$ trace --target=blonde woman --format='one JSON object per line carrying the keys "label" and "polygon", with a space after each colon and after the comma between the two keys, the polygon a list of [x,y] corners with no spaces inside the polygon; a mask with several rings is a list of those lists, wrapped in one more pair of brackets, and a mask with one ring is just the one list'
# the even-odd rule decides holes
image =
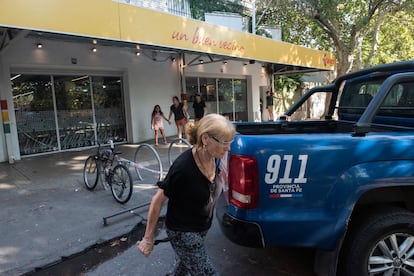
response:
{"label": "blonde woman", "polygon": [[217,173],[217,161],[224,157],[234,139],[235,131],[233,124],[224,117],[217,114],[209,114],[202,118],[198,124],[189,129],[189,139],[194,146],[179,156],[171,167],[165,179],[159,183],[159,189],[152,199],[148,216],[146,229],[143,239],[138,246],[138,250],[146,256],[150,255],[154,245],[154,235],[162,206],[168,200],[166,221],[167,235],[171,240],[171,244],[176,254],[176,264],[171,275],[218,275],[205,250],[204,240],[212,222],[213,212],[216,201],[222,190],[221,186],[215,181]]}

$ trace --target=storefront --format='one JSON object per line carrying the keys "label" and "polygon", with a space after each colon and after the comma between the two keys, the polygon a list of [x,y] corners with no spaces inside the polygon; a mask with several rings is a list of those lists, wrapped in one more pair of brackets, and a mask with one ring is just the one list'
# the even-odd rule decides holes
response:
{"label": "storefront", "polygon": [[[187,101],[189,113],[193,115],[191,106],[195,94],[200,93],[206,101],[208,112],[222,114],[235,121],[251,121],[260,119],[259,108],[260,91],[269,86],[271,73],[304,72],[333,69],[334,57],[330,54],[227,29],[202,22],[118,3],[110,0],[73,1],[60,1],[44,0],[20,4],[10,0],[0,2],[0,99],[3,103],[0,134],[0,162],[28,155],[75,149],[93,145],[98,141],[110,138],[120,141],[135,143],[152,138],[153,134],[149,124],[151,111],[155,104],[159,104],[168,116],[172,96],[178,96]],[[176,131],[174,126],[166,125],[167,135],[174,135]]]}

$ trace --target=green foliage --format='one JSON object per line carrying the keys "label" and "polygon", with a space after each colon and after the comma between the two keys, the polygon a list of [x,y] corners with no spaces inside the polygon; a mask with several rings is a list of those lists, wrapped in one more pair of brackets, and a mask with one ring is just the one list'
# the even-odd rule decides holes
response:
{"label": "green foliage", "polygon": [[[386,62],[409,59],[413,57],[411,48],[413,28],[414,1],[402,0],[387,1],[381,0],[362,0],[358,1],[350,0],[278,0],[272,2],[272,7],[268,10],[263,9],[264,15],[263,24],[271,24],[281,26],[284,41],[322,50],[332,51],[337,55],[340,74],[352,69],[353,61],[361,56],[365,57],[364,64],[367,66]],[[375,34],[374,29],[374,22],[379,13],[384,14],[386,18],[380,24],[380,35],[374,56],[368,58]],[[363,48],[358,49],[358,42],[363,38]],[[258,2],[268,2],[264,0]]]}
{"label": "green foliage", "polygon": [[[369,54],[374,38],[374,34],[372,28],[368,30],[367,35],[364,39],[362,53],[364,66],[369,66],[377,64],[388,63],[403,60],[412,59],[414,56],[414,18],[405,11],[399,11],[394,14],[387,14],[382,19],[385,23],[381,24],[378,34],[378,41],[376,47],[379,49],[373,53],[371,57]],[[378,17],[374,20],[381,20]]]}
{"label": "green foliage", "polygon": [[275,96],[278,100],[276,105],[277,113],[284,113],[301,95],[301,90],[300,88],[304,85],[301,79],[302,75],[291,75],[289,76],[279,76],[275,77],[274,81],[275,91]]}

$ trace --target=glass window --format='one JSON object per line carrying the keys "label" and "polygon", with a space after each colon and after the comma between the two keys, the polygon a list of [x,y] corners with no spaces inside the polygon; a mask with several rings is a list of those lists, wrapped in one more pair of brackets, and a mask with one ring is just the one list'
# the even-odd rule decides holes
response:
{"label": "glass window", "polygon": [[124,112],[122,97],[122,85],[120,77],[92,77],[93,89],[93,97],[95,114],[97,130],[98,140],[104,142],[112,139],[115,141],[126,141],[126,130]]}
{"label": "glass window", "polygon": [[235,79],[234,81],[233,79],[234,87],[234,92],[235,112],[235,121],[248,121],[247,100],[247,80],[243,79]]}
{"label": "glass window", "polygon": [[26,75],[16,74],[11,76],[13,96],[18,137],[21,155],[25,155],[58,150],[55,115],[54,110],[52,90],[51,80],[50,76],[38,75]]}
{"label": "glass window", "polygon": [[412,82],[403,83],[395,84],[388,93],[386,97],[381,105],[380,109],[377,115],[383,116],[398,117],[407,117],[414,118],[414,83]]}
{"label": "glass window", "polygon": [[206,104],[207,112],[210,113],[218,113],[223,115],[234,121],[248,121],[247,100],[247,79],[225,79],[189,77],[186,80],[186,91],[188,95],[190,116],[193,117],[193,113],[192,104],[194,99],[194,95],[199,92]]}
{"label": "glass window", "polygon": [[54,82],[56,98],[57,114],[59,129],[61,149],[77,148],[95,144],[94,143],[93,119],[92,112],[91,97],[90,80],[89,76],[54,76]]}
{"label": "glass window", "polygon": [[199,90],[202,97],[205,101],[206,105],[207,113],[217,113],[217,100],[216,83],[216,79],[214,78],[199,78],[199,86],[200,84]]}
{"label": "glass window", "polygon": [[234,107],[233,109],[234,102],[233,83],[232,79],[219,79],[218,82],[218,92],[219,112],[220,114],[229,118],[229,120],[230,120],[234,121]]}
{"label": "glass window", "polygon": [[187,98],[188,100],[188,106],[187,110],[191,118],[194,118],[194,111],[192,107],[194,100],[194,98],[195,94],[199,93],[198,78],[196,77],[190,77],[186,78],[186,92],[188,96]]}
{"label": "glass window", "polygon": [[87,75],[71,76],[54,76],[13,74],[11,77],[18,135],[21,155],[26,155],[51,151],[56,151],[93,145],[98,138],[100,142],[106,142],[110,139],[117,141],[126,141],[126,129],[122,91],[122,83],[120,77],[91,77]]}

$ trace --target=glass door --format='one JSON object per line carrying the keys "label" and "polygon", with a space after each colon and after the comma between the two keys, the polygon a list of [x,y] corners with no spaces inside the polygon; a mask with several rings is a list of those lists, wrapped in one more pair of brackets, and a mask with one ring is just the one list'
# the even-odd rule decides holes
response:
{"label": "glass door", "polygon": [[234,106],[233,108],[234,102],[233,83],[232,79],[218,79],[218,102],[219,108],[218,113],[228,118],[229,120],[234,121]]}
{"label": "glass door", "polygon": [[89,76],[54,76],[54,86],[56,98],[57,114],[59,128],[60,142],[61,149],[67,149],[83,147],[94,144],[95,139],[94,128],[94,124],[92,112],[91,89]]}
{"label": "glass door", "polygon": [[126,141],[126,130],[124,111],[124,105],[122,99],[122,85],[120,77],[92,77],[93,96],[95,120],[98,141],[103,142],[108,141],[110,138],[116,142],[122,141]]}
{"label": "glass door", "polygon": [[58,151],[58,145],[52,88],[51,77],[42,75],[29,75],[13,74],[11,78],[16,121],[19,144],[21,154],[25,155],[45,152]]}
{"label": "glass door", "polygon": [[234,90],[234,107],[235,121],[248,121],[247,102],[247,80],[243,79],[235,79],[233,80]]}
{"label": "glass door", "polygon": [[202,97],[205,101],[206,105],[207,113],[217,113],[217,106],[216,79],[214,78],[199,78],[199,82],[200,88],[199,90]]}

